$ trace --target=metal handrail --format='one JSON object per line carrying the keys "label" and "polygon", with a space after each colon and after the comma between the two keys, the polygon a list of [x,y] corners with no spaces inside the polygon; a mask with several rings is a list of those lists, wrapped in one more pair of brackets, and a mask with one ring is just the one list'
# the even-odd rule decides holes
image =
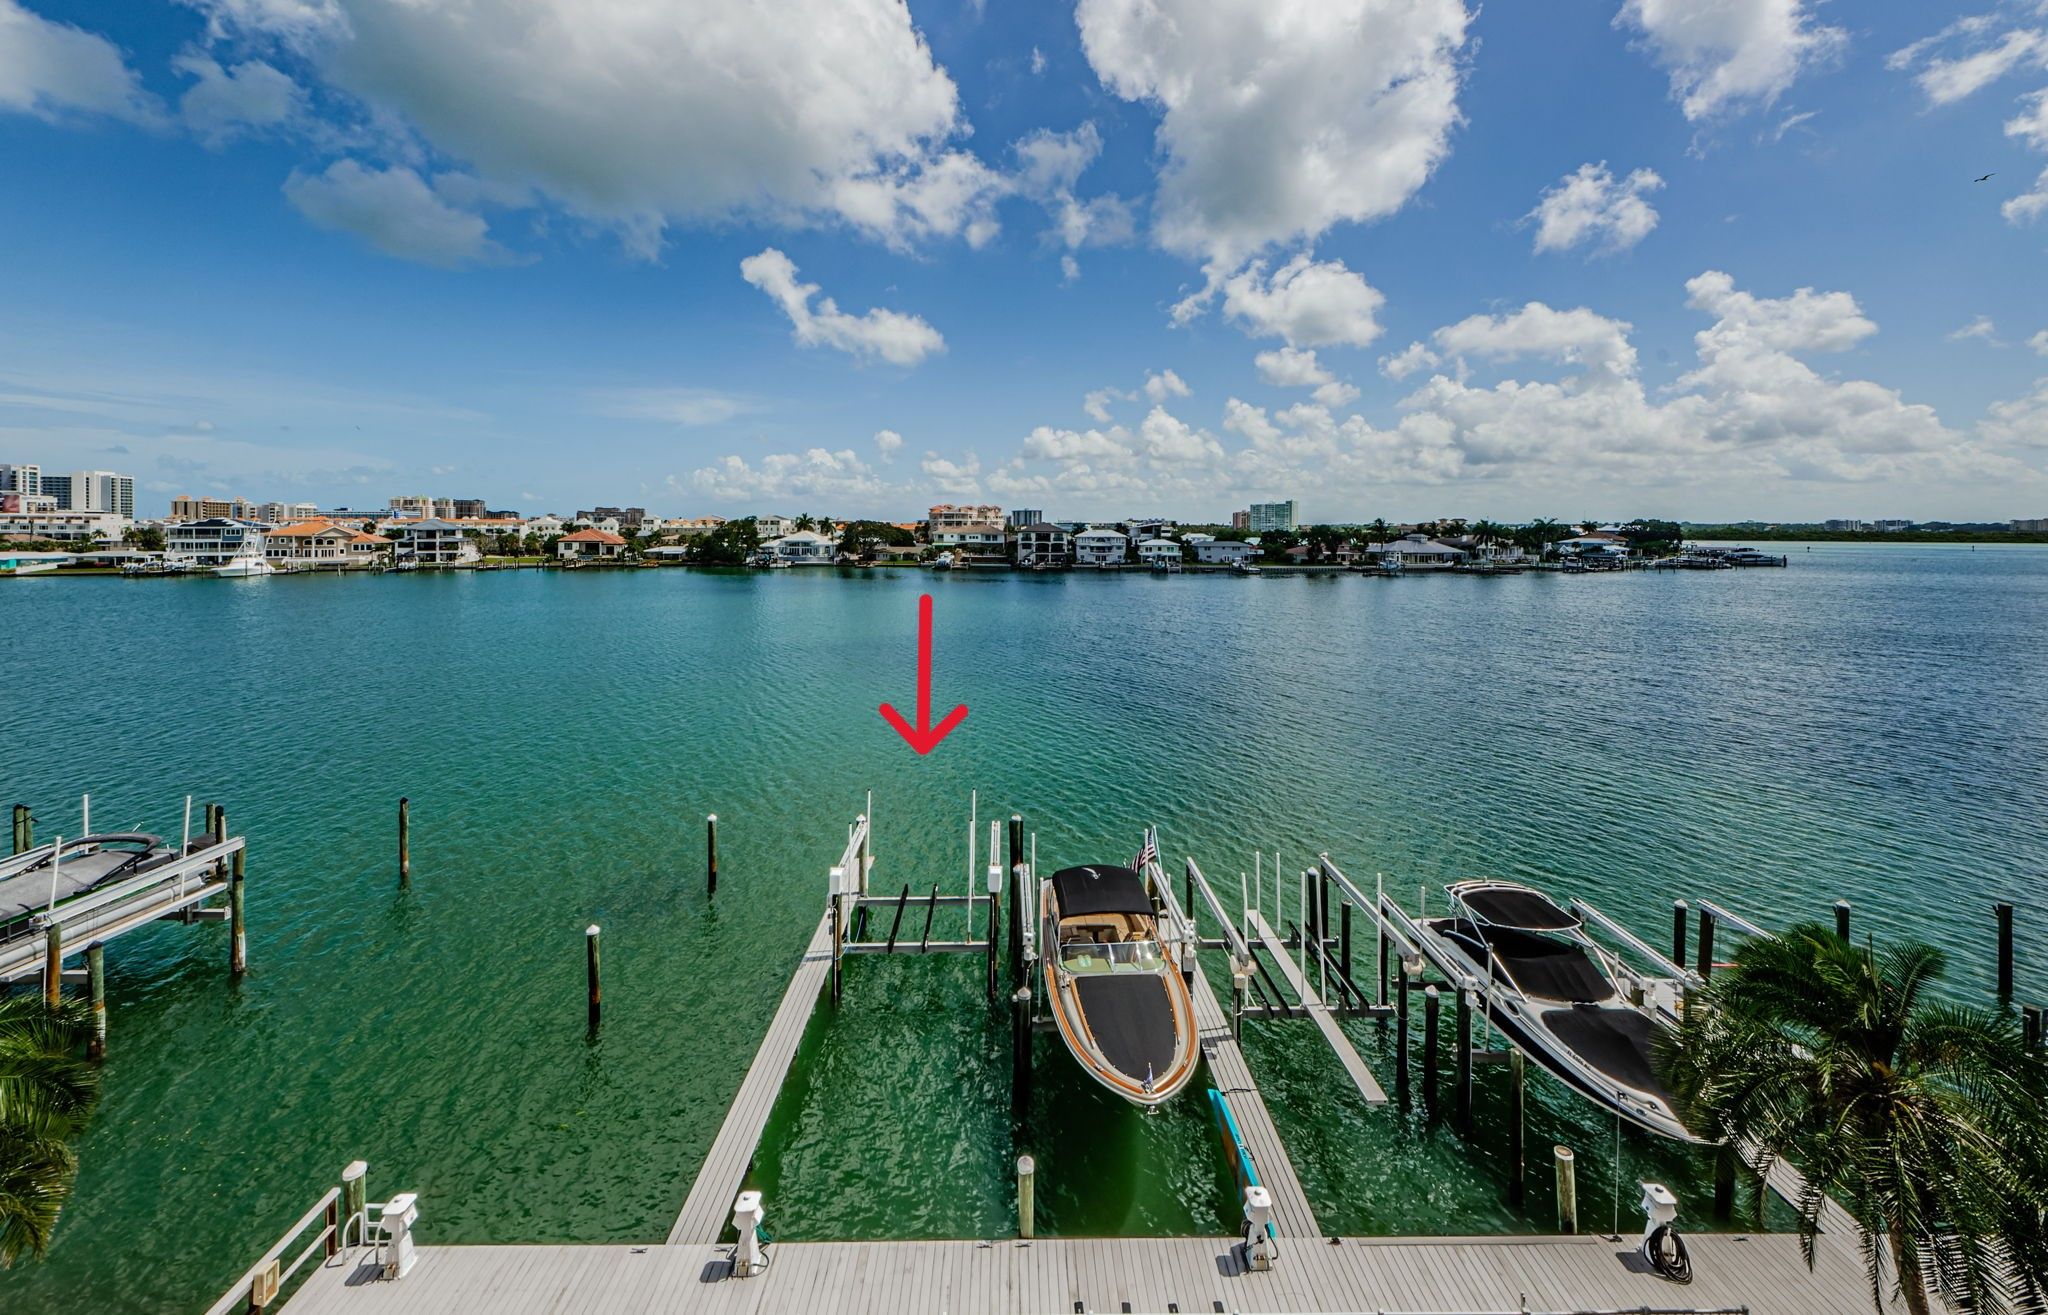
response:
{"label": "metal handrail", "polygon": [[[337,1186],[328,1189],[309,1211],[279,1238],[277,1242],[208,1310],[207,1315],[227,1315],[246,1300],[257,1277],[280,1259],[293,1240],[315,1221],[324,1218],[329,1208],[339,1200],[341,1189]],[[292,1263],[291,1268],[280,1271],[279,1288],[314,1250],[334,1235],[339,1225],[329,1222],[310,1245]]]}
{"label": "metal handrail", "polygon": [[139,892],[175,879],[180,881],[196,872],[209,868],[245,847],[244,837],[231,837],[226,841],[135,873],[115,883],[65,902],[55,909],[33,915],[31,921],[39,928],[63,922],[120,902]]}

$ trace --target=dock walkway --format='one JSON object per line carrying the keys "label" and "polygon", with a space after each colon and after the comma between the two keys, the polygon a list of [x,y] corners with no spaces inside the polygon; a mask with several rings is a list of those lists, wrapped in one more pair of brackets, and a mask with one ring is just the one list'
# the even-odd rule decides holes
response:
{"label": "dock walkway", "polygon": [[1282,940],[1257,910],[1249,910],[1249,915],[1258,936],[1271,956],[1276,960],[1284,976],[1365,1101],[1373,1105],[1387,1104],[1388,1097],[1364,1061],[1338,1026],[1329,1007],[1321,1000],[1298,966],[1287,953]]}
{"label": "dock walkway", "polygon": [[1260,1181],[1272,1195],[1275,1219],[1285,1246],[1287,1239],[1309,1239],[1321,1236],[1318,1224],[1279,1133],[1232,1030],[1229,1016],[1222,1008],[1204,973],[1196,970],[1191,988],[1199,1037],[1214,1083],[1227,1099],[1257,1169]]}
{"label": "dock walkway", "polygon": [[671,1244],[715,1243],[728,1222],[734,1201],[752,1162],[758,1143],[832,967],[832,914],[829,910],[820,920],[763,1039],[666,1240]]}

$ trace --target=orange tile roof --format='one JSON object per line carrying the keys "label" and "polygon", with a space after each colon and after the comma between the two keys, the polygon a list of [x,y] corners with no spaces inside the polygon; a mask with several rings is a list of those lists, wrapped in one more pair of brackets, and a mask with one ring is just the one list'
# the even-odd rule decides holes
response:
{"label": "orange tile roof", "polygon": [[617,545],[623,545],[627,542],[622,536],[598,529],[585,529],[564,536],[563,541],[581,543],[595,543]]}
{"label": "orange tile roof", "polygon": [[287,537],[311,537],[330,532],[337,528],[336,523],[323,517],[278,527],[270,531],[268,537],[274,538]]}
{"label": "orange tile roof", "polygon": [[388,538],[366,532],[358,532],[348,541],[352,544],[367,543],[389,544],[393,541]]}

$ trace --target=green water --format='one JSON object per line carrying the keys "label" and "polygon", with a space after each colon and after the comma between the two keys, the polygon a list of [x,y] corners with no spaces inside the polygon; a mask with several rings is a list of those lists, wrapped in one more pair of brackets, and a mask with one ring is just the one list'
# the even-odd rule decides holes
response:
{"label": "green water", "polygon": [[[2048,788],[2048,551],[1832,547],[1797,553],[1790,571],[1409,580],[539,572],[256,580],[8,580],[0,591],[0,676],[9,695],[0,789],[37,807],[41,836],[75,828],[78,792],[92,792],[95,824],[176,832],[183,795],[222,801],[250,844],[250,976],[229,981],[224,928],[164,926],[120,940],[108,954],[112,1049],[77,1191],[47,1263],[0,1275],[0,1304],[11,1312],[203,1307],[358,1155],[371,1162],[371,1196],[417,1189],[426,1242],[651,1240],[665,1235],[817,916],[846,824],[875,790],[879,887],[964,884],[967,798],[1028,817],[1044,864],[1128,857],[1145,822],[1229,888],[1259,846],[1296,868],[1322,848],[1351,874],[1403,891],[1476,872],[1534,879],[1591,899],[1660,943],[1672,897],[1709,895],[1771,922],[1855,901],[1858,931],[1921,934],[1951,951],[1958,994],[1988,994],[1991,900],[2022,901],[2022,994],[2048,996],[2039,914],[2048,862],[2038,807]],[[818,1019],[757,1166],[776,1236],[995,1236],[1010,1227],[1007,1031],[985,1008],[974,961],[855,961],[843,1012]],[[1321,1221],[1331,1231],[1452,1233],[1549,1227],[1548,1145],[1578,1151],[1583,1217],[1609,1218],[1614,1126],[1532,1071],[1527,1213],[1504,1204],[1504,1069],[1481,1070],[1474,1146],[1416,1115],[1362,1112],[1303,1025],[1250,1026],[1246,1046]],[[1228,1184],[1197,1100],[1147,1118],[1099,1095],[1044,1036],[1031,1126],[1046,1232],[1207,1232],[1226,1226]],[[966,725],[927,760],[911,755],[874,712],[908,699],[918,591],[937,595],[939,697],[972,706]],[[1626,1133],[1618,1175],[1664,1177],[1703,1221],[1704,1163]],[[606,1021],[585,1038],[582,930],[604,925]],[[412,798],[414,883],[395,886],[393,808]],[[721,815],[721,892],[703,892],[702,815]],[[1383,1077],[1393,1065],[1376,1026],[1345,1024]]]}

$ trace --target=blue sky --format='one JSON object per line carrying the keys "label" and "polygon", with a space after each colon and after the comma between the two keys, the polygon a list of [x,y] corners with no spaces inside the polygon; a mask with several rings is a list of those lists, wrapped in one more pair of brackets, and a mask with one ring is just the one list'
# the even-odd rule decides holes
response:
{"label": "blue sky", "polygon": [[527,512],[633,502],[670,514],[772,510],[910,516],[934,500],[991,500],[1076,517],[1158,512],[1194,519],[1293,495],[1310,519],[1578,516],[2007,518],[2048,513],[2048,2],[1957,8],[1771,0],[1578,0],[1472,8],[1454,0],[1109,0],[945,6],[869,0],[784,0],[774,11],[668,0],[189,0],[174,4],[0,0],[0,458],[133,471],[145,513],[184,491],[374,507],[402,491],[478,497]]}

